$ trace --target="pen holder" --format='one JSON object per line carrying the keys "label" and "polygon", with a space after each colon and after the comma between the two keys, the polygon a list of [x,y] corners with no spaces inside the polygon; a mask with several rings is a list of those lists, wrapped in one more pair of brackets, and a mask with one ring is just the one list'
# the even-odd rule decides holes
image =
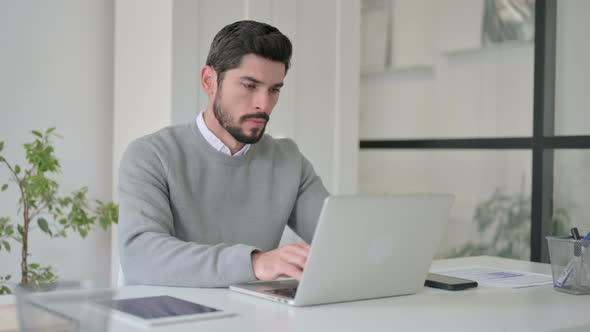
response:
{"label": "pen holder", "polygon": [[558,237],[548,236],[547,238],[552,272],[554,289],[558,291],[577,295],[590,294],[590,240],[574,240],[569,237]]}

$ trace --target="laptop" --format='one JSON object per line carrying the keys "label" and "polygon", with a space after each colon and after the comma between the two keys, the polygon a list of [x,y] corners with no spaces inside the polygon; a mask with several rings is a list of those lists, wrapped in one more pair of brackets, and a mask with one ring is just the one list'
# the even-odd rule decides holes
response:
{"label": "laptop", "polygon": [[231,285],[231,290],[295,306],[305,306],[395,296],[417,293],[423,287],[429,269],[447,223],[454,196],[449,194],[427,194],[423,195],[366,195],[332,196],[325,199],[313,239],[307,262],[300,283],[293,279],[255,282]]}

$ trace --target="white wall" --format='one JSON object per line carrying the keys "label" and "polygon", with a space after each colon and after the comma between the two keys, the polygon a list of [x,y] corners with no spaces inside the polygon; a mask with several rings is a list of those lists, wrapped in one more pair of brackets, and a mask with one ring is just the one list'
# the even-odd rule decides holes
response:
{"label": "white wall", "polygon": [[[0,141],[6,141],[5,157],[24,166],[24,155],[22,144],[31,140],[30,129],[45,129],[54,126],[63,138],[56,141],[56,153],[62,165],[62,175],[58,178],[62,195],[85,186],[89,186],[89,197],[111,201],[112,129],[113,29],[114,1],[96,0],[57,0],[52,1],[0,1]],[[84,240],[73,234],[65,239],[50,239],[38,232],[32,234],[29,261],[53,265],[62,279],[89,279],[102,286],[107,285],[109,279],[110,237],[108,232],[95,231]],[[11,273],[18,282],[20,252],[17,245],[13,244],[13,254],[0,253],[0,275]],[[13,184],[8,191],[0,194],[0,215],[16,219],[17,190]],[[8,177],[5,167],[0,165],[0,184]]]}
{"label": "white wall", "polygon": [[125,0],[116,2],[114,59],[115,59],[114,89],[113,156],[113,188],[115,189],[119,162],[128,143],[134,139],[157,130],[171,123],[172,92],[172,2],[162,1]]}
{"label": "white wall", "polygon": [[[117,200],[118,171],[121,158],[127,146],[132,140],[155,131],[171,124],[173,99],[172,90],[173,63],[172,59],[173,33],[173,2],[153,0],[148,1],[138,0],[115,1],[115,8],[114,67],[114,100],[112,162],[112,195]],[[114,285],[118,284],[119,260],[116,226],[112,231],[111,264],[110,282]]]}

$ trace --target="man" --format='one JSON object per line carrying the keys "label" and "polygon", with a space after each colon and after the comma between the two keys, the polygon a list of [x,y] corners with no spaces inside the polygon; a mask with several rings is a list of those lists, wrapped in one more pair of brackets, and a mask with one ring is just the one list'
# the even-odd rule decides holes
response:
{"label": "man", "polygon": [[284,227],[288,225],[307,242],[311,241],[322,204],[328,193],[307,159],[301,154],[293,141],[288,139],[275,139],[263,133],[273,108],[277,102],[290,61],[292,47],[288,38],[271,25],[250,21],[240,21],[224,27],[213,39],[205,68],[201,72],[201,85],[208,98],[207,109],[189,124],[169,127],[130,143],[122,159],[119,180],[120,215],[119,236],[121,264],[126,284],[143,284],[198,287],[223,287],[235,283],[258,280],[272,280],[280,275],[300,279],[309,251],[307,243],[295,243],[277,249]]}

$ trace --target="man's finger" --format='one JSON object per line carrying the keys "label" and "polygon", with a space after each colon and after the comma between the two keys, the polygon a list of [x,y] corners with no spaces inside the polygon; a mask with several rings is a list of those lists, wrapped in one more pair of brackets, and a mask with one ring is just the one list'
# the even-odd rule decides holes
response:
{"label": "man's finger", "polygon": [[304,247],[302,246],[294,245],[291,245],[283,247],[283,250],[288,252],[293,253],[300,256],[307,257],[309,254],[309,248]]}
{"label": "man's finger", "polygon": [[304,267],[307,260],[307,256],[298,255],[293,253],[287,252],[283,252],[282,256],[281,254],[281,259],[285,262],[296,266],[300,269],[303,270]]}
{"label": "man's finger", "polygon": [[283,263],[281,267],[281,273],[279,274],[285,275],[289,277],[291,277],[297,280],[300,280],[302,275],[302,270],[291,264],[287,263]]}
{"label": "man's finger", "polygon": [[310,245],[306,244],[308,243],[302,242],[296,242],[298,243],[293,243],[292,245],[302,248],[306,250],[309,250],[310,249]]}

